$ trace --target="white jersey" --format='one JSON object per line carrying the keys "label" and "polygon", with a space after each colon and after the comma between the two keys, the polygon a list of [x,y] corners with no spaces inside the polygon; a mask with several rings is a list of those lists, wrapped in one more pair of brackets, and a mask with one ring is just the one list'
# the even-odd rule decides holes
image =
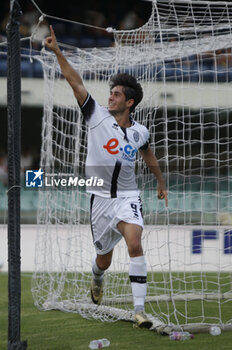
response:
{"label": "white jersey", "polygon": [[86,163],[86,178],[96,177],[103,180],[103,187],[96,186],[87,188],[87,192],[103,197],[109,198],[124,197],[132,197],[140,194],[136,182],[134,168],[135,164],[136,154],[139,149],[146,149],[148,146],[149,133],[147,128],[132,119],[130,128],[121,128],[117,123],[113,115],[111,115],[107,108],[100,106],[89,94],[86,100],[81,107],[82,112],[86,120],[88,127],[88,149]]}

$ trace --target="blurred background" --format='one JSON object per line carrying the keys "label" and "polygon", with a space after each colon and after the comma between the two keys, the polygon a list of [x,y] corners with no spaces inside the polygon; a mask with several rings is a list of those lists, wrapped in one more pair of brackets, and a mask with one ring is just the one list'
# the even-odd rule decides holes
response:
{"label": "blurred background", "polygon": [[[149,18],[151,11],[151,3],[148,1],[136,0],[118,0],[114,2],[110,2],[106,0],[92,0],[78,1],[70,0],[65,2],[60,0],[37,0],[36,3],[43,13],[62,18],[87,24],[105,28],[110,27],[117,29],[132,29],[142,26]],[[21,130],[22,150],[21,164],[23,181],[24,179],[24,169],[38,169],[40,160],[41,134],[41,128],[43,112],[43,106],[42,101],[38,102],[38,98],[34,99],[30,97],[30,102],[24,103],[24,97],[30,92],[26,89],[23,89],[22,94]],[[49,24],[53,25],[58,41],[74,46],[82,48],[101,47],[109,47],[113,45],[113,37],[110,33],[71,23],[63,22],[58,19],[43,20],[37,32],[37,39],[42,40],[49,35]],[[6,211],[7,205],[7,199],[6,195],[7,185],[7,98],[6,91],[7,59],[7,55],[0,55],[0,145],[0,223],[6,223],[7,219]],[[35,28],[41,14],[34,4],[28,0],[22,0],[20,4],[23,12],[21,20],[20,33],[22,38],[29,37]],[[37,198],[37,192],[32,190],[27,192],[22,189],[22,223],[36,223]],[[43,73],[41,64],[35,60],[31,63],[28,58],[22,56],[21,67],[22,77],[29,80],[31,79],[42,80]],[[0,0],[0,43],[6,41],[6,27],[9,15],[10,0]],[[34,42],[32,46],[32,54],[36,54],[41,48],[41,42]],[[22,53],[28,54],[29,46],[29,41],[22,41],[21,46],[23,48]]]}
{"label": "blurred background", "polygon": [[[53,17],[48,19],[43,18],[36,33],[38,41],[33,41],[31,48],[28,39],[21,42],[22,51],[21,69],[22,77],[22,118],[21,137],[22,141],[21,158],[22,183],[24,183],[25,169],[38,169],[40,162],[41,134],[43,111],[43,73],[41,64],[37,60],[29,61],[28,54],[30,48],[32,56],[41,50],[41,42],[49,33],[49,24],[53,25],[58,41],[78,48],[109,47],[114,46],[113,35],[106,31],[70,22],[61,21],[60,18],[104,28],[110,27],[120,30],[128,30],[140,27],[147,22],[151,13],[152,5],[150,1],[140,0],[118,0],[113,2],[105,0],[66,1],[54,0],[50,1],[40,0],[35,1],[39,8],[29,0],[20,1],[23,12],[20,29],[22,39],[30,36],[34,31],[42,12]],[[191,109],[191,104],[187,104],[186,111],[180,110],[178,104],[173,108],[168,107],[168,116],[186,114],[186,126],[191,119],[192,134],[196,142],[192,147],[198,154],[203,140],[205,143],[205,158],[209,157],[209,169],[214,177],[211,184],[208,180],[205,184],[209,186],[208,195],[202,197],[205,202],[201,205],[207,214],[203,217],[196,198],[199,198],[199,191],[204,190],[199,179],[199,160],[195,167],[198,168],[198,177],[195,184],[193,178],[189,178],[189,183],[178,183],[178,178],[174,176],[172,185],[174,193],[178,188],[181,193],[190,193],[188,204],[189,224],[195,224],[200,222],[206,224],[217,224],[216,214],[222,206],[226,216],[225,222],[232,222],[230,210],[232,203],[228,204],[229,193],[232,189],[232,180],[228,184],[227,171],[230,165],[227,159],[232,146],[226,141],[232,132],[231,124],[232,116],[229,100],[223,102],[219,115],[214,111],[213,104],[203,109],[195,93],[190,93],[190,100],[198,100],[195,107]],[[202,100],[207,97],[207,86],[214,82],[225,86],[232,81],[232,49],[228,48],[216,51],[211,51],[174,60],[166,60],[154,73],[156,82],[169,82],[193,84],[197,90],[197,83],[206,84]],[[6,87],[7,65],[6,46],[1,46],[6,55],[0,53],[0,117],[1,121],[0,134],[0,223],[7,223],[7,198],[6,194],[7,188],[7,100]],[[214,169],[216,163],[218,130],[217,125],[220,118],[221,155],[224,154],[225,170],[220,185],[226,195],[226,202],[221,205],[211,199],[218,187]],[[26,190],[22,187],[22,223],[36,223],[36,216],[38,197],[38,191]],[[156,149],[158,158],[162,158],[164,133],[161,127],[165,112],[162,106],[165,97],[167,103],[172,102],[175,91],[171,90],[169,94],[160,93],[159,109],[156,110],[155,124],[158,143]],[[6,25],[8,21],[10,0],[0,0],[0,44],[6,42]],[[171,134],[171,132],[175,133],[179,126],[170,120],[170,146],[176,147],[176,136]],[[176,220],[176,207],[180,201],[178,197],[173,203],[174,220]],[[182,217],[172,223],[181,224]],[[174,35],[169,41],[176,41],[177,39]],[[204,134],[200,133],[205,124]],[[194,212],[198,213],[195,218]],[[191,196],[193,191],[195,196]]]}

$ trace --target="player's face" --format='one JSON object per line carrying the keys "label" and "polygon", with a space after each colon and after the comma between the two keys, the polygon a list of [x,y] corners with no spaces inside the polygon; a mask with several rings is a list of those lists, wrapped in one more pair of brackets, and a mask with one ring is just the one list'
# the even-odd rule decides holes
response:
{"label": "player's face", "polygon": [[130,102],[129,104],[127,100],[126,102],[126,97],[123,91],[123,86],[119,86],[121,85],[117,86],[116,86],[111,90],[110,95],[108,101],[108,110],[109,110],[111,114],[123,113],[124,111],[130,107]]}

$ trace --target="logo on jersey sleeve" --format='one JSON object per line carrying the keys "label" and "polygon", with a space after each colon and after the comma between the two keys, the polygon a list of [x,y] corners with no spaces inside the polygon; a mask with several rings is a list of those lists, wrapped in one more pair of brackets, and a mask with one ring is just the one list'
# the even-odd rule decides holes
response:
{"label": "logo on jersey sleeve", "polygon": [[137,149],[128,144],[123,147],[119,147],[119,143],[118,139],[114,138],[112,138],[105,144],[107,145],[103,145],[103,148],[107,150],[107,152],[113,155],[120,153],[122,153],[122,159],[128,160],[130,161],[134,161],[136,152],[138,151]]}

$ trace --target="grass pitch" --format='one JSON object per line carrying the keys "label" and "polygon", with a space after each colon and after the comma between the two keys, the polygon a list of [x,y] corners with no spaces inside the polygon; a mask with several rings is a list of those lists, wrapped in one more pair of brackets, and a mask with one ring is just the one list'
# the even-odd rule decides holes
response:
{"label": "grass pitch", "polygon": [[[84,319],[77,314],[65,313],[58,311],[52,311],[42,312],[37,310],[34,306],[30,290],[31,284],[31,275],[22,274],[22,294],[21,317],[21,340],[28,340],[28,350],[75,350],[88,349],[89,342],[94,339],[104,338],[108,338],[111,343],[109,349],[116,350],[152,350],[156,349],[163,350],[168,350],[173,349],[178,350],[182,350],[186,349],[191,350],[232,350],[232,332],[223,332],[220,336],[214,337],[208,334],[197,334],[193,340],[178,342],[172,341],[167,337],[160,336],[153,332],[146,330],[134,329],[130,323],[120,321],[113,323],[103,323],[99,321],[89,320]],[[7,287],[7,274],[0,273],[0,350],[7,350],[7,335],[8,313],[7,298],[8,294]],[[228,310],[228,313],[232,314],[232,310]]]}

